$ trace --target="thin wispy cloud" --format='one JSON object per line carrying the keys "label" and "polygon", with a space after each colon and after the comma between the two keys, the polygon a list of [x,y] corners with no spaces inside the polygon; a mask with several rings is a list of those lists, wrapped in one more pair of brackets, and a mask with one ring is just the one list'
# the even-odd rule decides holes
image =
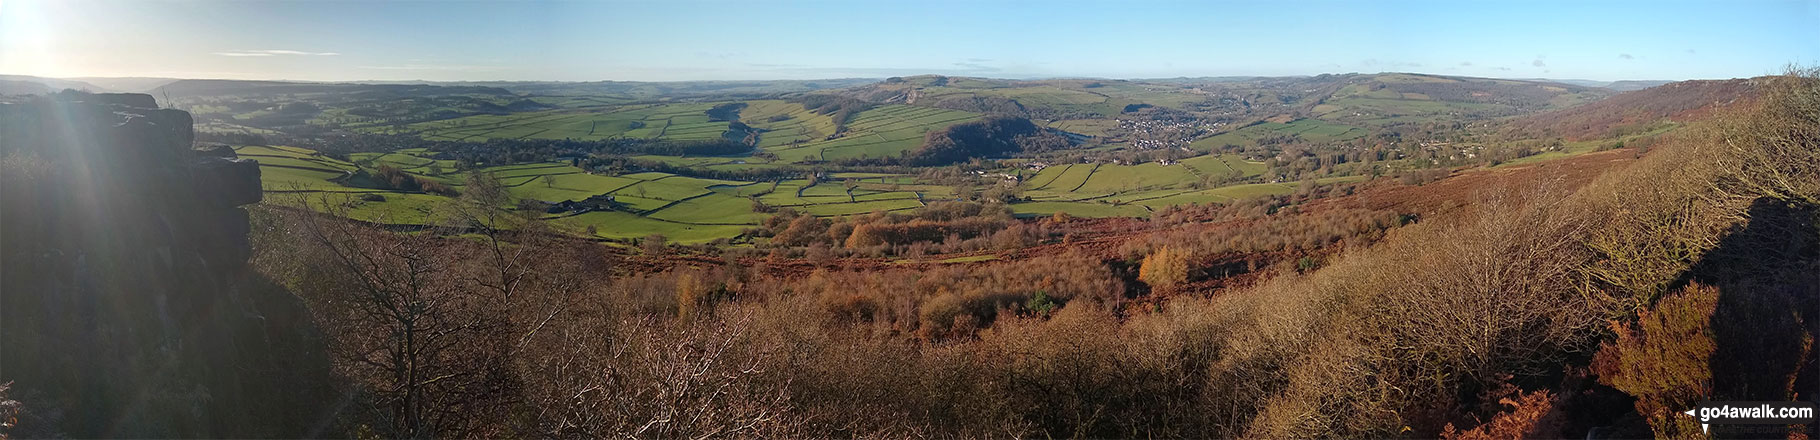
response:
{"label": "thin wispy cloud", "polygon": [[965,71],[980,72],[982,73],[997,72],[1001,69],[996,67],[984,64],[980,62],[974,62],[970,59],[967,61],[953,63],[953,66],[957,67]]}
{"label": "thin wispy cloud", "polygon": [[416,71],[461,71],[476,72],[497,71],[505,69],[497,66],[471,65],[452,65],[430,64],[405,64],[403,65],[379,66],[359,66],[360,69],[385,70]]}
{"label": "thin wispy cloud", "polygon": [[234,50],[236,51],[213,52],[212,54],[220,56],[239,57],[261,57],[284,56],[336,56],[341,54],[334,52],[312,52],[292,50]]}
{"label": "thin wispy cloud", "polygon": [[719,52],[699,51],[695,53],[696,57],[725,60],[738,57],[743,57],[747,54],[743,52]]}
{"label": "thin wispy cloud", "polygon": [[1618,57],[1625,60],[1630,60],[1634,59],[1633,55],[1626,53],[1622,53],[1618,55]]}

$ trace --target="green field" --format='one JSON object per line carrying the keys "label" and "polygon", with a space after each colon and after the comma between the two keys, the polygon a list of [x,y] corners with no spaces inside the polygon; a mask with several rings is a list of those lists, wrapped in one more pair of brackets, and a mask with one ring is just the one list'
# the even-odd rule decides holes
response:
{"label": "green field", "polygon": [[1024,188],[1037,199],[1074,200],[1114,194],[1165,189],[1184,188],[1200,182],[1204,179],[1238,179],[1256,176],[1265,171],[1265,164],[1246,161],[1235,155],[1204,155],[1184,160],[1176,164],[1147,163],[1131,165],[1103,164],[1064,164],[1047,167],[1025,181]]}
{"label": "green field", "polygon": [[1108,131],[1118,127],[1118,121],[1107,119],[1070,119],[1054,121],[1048,124],[1048,127],[1079,134],[1100,137],[1108,136]]}
{"label": "green field", "polygon": [[963,111],[903,105],[885,105],[858,113],[848,124],[848,132],[837,138],[766,148],[787,162],[836,160],[846,158],[879,157],[895,156],[921,145],[925,133],[960,123],[978,120],[980,115]]}
{"label": "green field", "polygon": [[1145,208],[1158,209],[1173,205],[1224,203],[1243,198],[1286,194],[1294,191],[1296,184],[1237,184],[1208,189],[1195,189],[1203,180],[1224,181],[1256,177],[1265,171],[1265,164],[1246,161],[1235,155],[1203,155],[1172,164],[1148,163],[1129,165],[1107,164],[1065,164],[1047,167],[1024,182],[1024,195],[1032,201],[1011,205],[1016,213],[1029,215],[1046,214],[1063,211],[1079,217],[1142,216],[1148,212]]}
{"label": "green field", "polygon": [[1299,119],[1287,123],[1263,122],[1196,140],[1189,147],[1201,151],[1211,151],[1226,145],[1250,146],[1257,145],[1259,139],[1276,136],[1294,136],[1306,142],[1315,143],[1329,143],[1347,141],[1364,137],[1369,134],[1365,129],[1348,125],[1313,119]]}
{"label": "green field", "polygon": [[770,148],[802,143],[823,139],[835,131],[835,124],[831,116],[814,113],[804,108],[800,104],[779,100],[758,100],[747,102],[748,106],[740,112],[742,122],[764,131],[760,136],[759,148]]}
{"label": "green field", "polygon": [[[1161,84],[1150,84],[1113,80],[1060,80],[1014,81],[953,77],[940,80],[932,76],[905,77],[901,83],[877,85],[878,89],[898,91],[915,87],[921,96],[917,102],[937,102],[978,98],[1014,100],[1026,108],[1044,108],[1075,115],[1097,115],[1101,118],[1113,118],[1119,116],[1128,104],[1143,104],[1180,109],[1205,101],[1209,98],[1187,87]],[[1075,131],[1084,134],[1095,134]]]}
{"label": "green field", "polygon": [[1057,212],[1066,212],[1070,215],[1078,217],[1142,217],[1149,214],[1142,206],[1131,205],[1115,206],[1110,204],[1091,202],[1028,202],[1010,205],[1015,215],[1043,216],[1052,215]]}
{"label": "green field", "polygon": [[705,140],[719,138],[728,130],[728,122],[710,121],[705,112],[717,103],[679,103],[627,105],[580,109],[567,109],[497,115],[479,115],[407,125],[405,129],[431,140],[480,141],[495,138],[524,139],[565,139],[594,140],[618,138],[660,138],[678,140]]}
{"label": "green field", "polygon": [[581,200],[594,195],[611,193],[627,187],[643,183],[635,179],[588,174],[576,168],[564,166],[543,169],[548,173],[531,177],[520,174],[522,183],[514,183],[503,178],[500,182],[510,185],[509,190],[515,197],[551,202],[558,202],[566,200]]}
{"label": "green field", "polygon": [[[648,172],[612,176],[589,173],[563,162],[498,165],[480,170],[498,178],[513,198],[549,202],[584,199],[598,195],[612,195],[622,208],[605,212],[539,214],[563,231],[584,236],[591,225],[597,238],[630,239],[658,233],[683,244],[735,237],[765,218],[754,210],[753,197],[770,206],[826,217],[907,211],[925,206],[925,202],[953,199],[953,186],[920,183],[915,176],[883,173],[834,173],[829,180],[816,183],[800,179],[775,182],[742,182]],[[1027,175],[1022,191],[1029,200],[1010,205],[1018,215],[1047,215],[1062,211],[1080,217],[1147,216],[1152,210],[1179,204],[1223,203],[1240,198],[1289,193],[1297,184],[1242,184],[1202,190],[1194,187],[1211,175],[1230,180],[1257,176],[1264,166],[1233,155],[1205,155],[1173,164],[1061,164]],[[387,165],[461,189],[468,176],[454,170],[454,163],[423,150],[353,154],[350,161],[335,160],[310,150],[286,147],[251,146],[236,148],[242,156],[260,161],[264,189],[274,193],[272,203],[306,203],[319,210],[335,204],[358,220],[400,224],[430,224],[442,221],[443,208],[453,200],[449,196],[344,186],[341,179],[363,168]],[[867,118],[867,129],[892,130],[886,118],[974,117],[964,113],[934,112],[902,113],[917,110],[909,108]],[[673,158],[646,156],[647,160],[710,163],[724,158]]]}

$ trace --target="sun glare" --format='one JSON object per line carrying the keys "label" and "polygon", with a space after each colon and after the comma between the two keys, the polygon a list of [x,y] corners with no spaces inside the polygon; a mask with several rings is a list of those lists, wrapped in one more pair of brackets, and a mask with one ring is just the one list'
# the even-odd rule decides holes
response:
{"label": "sun glare", "polygon": [[59,75],[66,74],[54,49],[57,37],[56,32],[49,26],[58,7],[53,3],[11,0],[0,0],[0,71],[16,74]]}

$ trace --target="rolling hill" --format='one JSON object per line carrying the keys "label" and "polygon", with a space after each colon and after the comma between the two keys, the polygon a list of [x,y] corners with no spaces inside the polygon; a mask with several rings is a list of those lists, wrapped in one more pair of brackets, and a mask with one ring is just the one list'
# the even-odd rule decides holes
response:
{"label": "rolling hill", "polygon": [[1516,135],[1531,137],[1563,137],[1570,140],[1576,140],[1612,136],[1615,130],[1637,128],[1664,121],[1682,122],[1707,116],[1717,110],[1750,100],[1756,93],[1760,81],[1751,79],[1683,81],[1615,95],[1607,99],[1585,105],[1526,116],[1509,121],[1506,129]]}

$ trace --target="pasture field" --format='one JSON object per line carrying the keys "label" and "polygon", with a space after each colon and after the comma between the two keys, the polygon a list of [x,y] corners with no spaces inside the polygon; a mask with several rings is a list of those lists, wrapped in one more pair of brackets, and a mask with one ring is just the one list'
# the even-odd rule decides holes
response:
{"label": "pasture field", "polygon": [[277,158],[287,158],[322,162],[324,165],[333,164],[337,166],[352,166],[349,163],[327,157],[315,151],[301,148],[284,146],[240,146],[233,148],[237,155],[254,159]]}
{"label": "pasture field", "polygon": [[1288,123],[1262,122],[1235,130],[1196,140],[1189,147],[1201,151],[1212,151],[1226,145],[1235,145],[1248,146],[1257,145],[1259,139],[1268,137],[1292,135],[1308,142],[1319,143],[1340,142],[1364,137],[1369,134],[1365,129],[1348,125],[1316,119],[1299,119]]}
{"label": "pasture field", "polygon": [[383,201],[368,201],[361,198],[363,194],[354,192],[312,192],[268,194],[263,203],[295,207],[306,206],[319,211],[327,211],[332,207],[336,207],[352,219],[377,223],[409,225],[424,225],[437,223],[445,213],[441,210],[451,201],[446,197],[437,195],[371,191],[366,192],[383,196]]}
{"label": "pasture field", "polygon": [[836,160],[846,158],[881,157],[895,156],[921,145],[925,133],[952,125],[980,119],[981,115],[963,111],[903,105],[885,105],[858,113],[847,125],[849,131],[839,138],[773,147],[767,149],[787,162]]}
{"label": "pasture field", "polygon": [[631,97],[601,95],[597,96],[539,96],[528,98],[537,103],[564,108],[573,108],[606,106],[622,104],[633,101]]}
{"label": "pasture field", "polygon": [[1108,136],[1108,131],[1118,127],[1118,121],[1109,119],[1069,119],[1053,121],[1047,124],[1048,127],[1079,134],[1098,137]]}
{"label": "pasture field", "polygon": [[273,164],[268,164],[261,160],[261,186],[265,192],[368,192],[373,190],[343,186],[332,180],[344,177],[347,173],[312,169],[289,168]]}
{"label": "pasture field", "polygon": [[924,206],[914,199],[907,199],[849,202],[843,197],[837,200],[831,199],[823,203],[794,208],[803,212],[818,216],[833,216],[866,214],[878,211],[906,211]]}
{"label": "pasture field", "polygon": [[277,131],[218,121],[207,121],[194,123],[194,131],[199,132],[233,134],[251,134],[256,135],[277,134]]}
{"label": "pasture field", "polygon": [[[609,176],[589,173],[564,162],[501,165],[482,169],[498,178],[513,198],[554,202],[611,194],[625,208],[608,212],[539,214],[560,230],[580,236],[592,225],[596,238],[631,239],[659,233],[678,243],[697,243],[738,236],[744,229],[758,224],[767,216],[754,211],[753,197],[770,206],[825,217],[914,210],[929,202],[954,198],[953,185],[923,183],[911,175],[880,173],[837,173],[816,184],[800,179],[766,182],[733,181],[648,172]],[[1293,192],[1297,183],[1245,184],[1198,190],[1192,186],[1211,174],[1231,179],[1261,174],[1263,166],[1232,155],[1192,157],[1177,164],[1061,164],[1030,174],[1022,189],[1028,200],[1010,205],[1015,214],[1026,216],[1066,212],[1077,217],[1146,216],[1151,210],[1179,204],[1228,202],[1235,199]],[[451,184],[459,190],[466,177],[455,170],[452,161],[434,159],[432,152],[416,150],[351,155],[352,161],[339,161],[306,149],[269,146],[237,147],[239,154],[261,161],[263,187],[273,193],[270,203],[307,205],[320,210],[337,203],[354,219],[399,224],[430,224],[440,221],[443,207],[454,201],[448,196],[343,186],[339,181],[350,173],[381,164],[395,166],[410,174]],[[934,112],[873,116],[871,130],[892,123],[883,119],[943,116]],[[676,160],[724,160],[720,158],[666,158]],[[856,183],[850,191],[846,180]]]}
{"label": "pasture field", "polygon": [[643,183],[636,179],[589,174],[575,168],[566,166],[553,168],[545,168],[546,174],[534,175],[521,175],[516,183],[501,177],[501,183],[508,185],[508,190],[514,197],[551,202],[558,202],[566,200],[582,200],[594,195],[613,193],[624,188]]}
{"label": "pasture field", "polygon": [[747,102],[748,106],[740,112],[742,122],[752,127],[764,130],[760,137],[758,148],[769,148],[820,140],[833,133],[836,125],[831,116],[814,113],[804,108],[800,104],[779,100],[756,100]]}
{"label": "pasture field", "polygon": [[633,196],[643,198],[666,201],[678,201],[706,194],[712,192],[706,187],[717,184],[687,178],[679,177],[677,178],[665,178],[645,180],[612,190],[607,192],[619,196]]}
{"label": "pasture field", "polygon": [[302,169],[332,172],[343,172],[356,170],[356,166],[347,163],[325,158],[320,159],[314,158],[297,158],[278,156],[260,156],[242,155],[243,158],[256,160],[262,165],[266,165]]}
{"label": "pasture field", "polygon": [[426,194],[387,193],[382,195],[386,199],[382,202],[363,201],[356,197],[341,196],[340,198],[349,204],[347,213],[356,219],[373,222],[395,224],[415,224],[420,225],[433,224],[443,219],[449,199],[442,196]]}
{"label": "pasture field", "polygon": [[[369,163],[375,166],[382,164],[392,166],[409,173],[436,178],[443,180],[458,173],[455,161],[446,159],[433,159],[433,153],[419,149],[404,149],[382,154],[376,153],[356,153],[348,155],[355,163]],[[459,184],[459,179],[454,179],[445,183]]]}
{"label": "pasture field", "polygon": [[719,165],[731,165],[750,164],[760,166],[766,165],[762,160],[750,157],[695,156],[691,157],[646,155],[631,156],[632,159],[660,162],[673,166],[684,167],[709,167]]}
{"label": "pasture field", "polygon": [[1452,113],[1464,113],[1494,110],[1503,107],[1493,104],[1483,103],[1439,101],[1420,96],[1400,95],[1393,97],[1383,97],[1372,95],[1360,95],[1329,100],[1323,105],[1331,105],[1328,112],[1318,113],[1315,117],[1324,120],[1342,120],[1368,124],[1380,124],[1393,122],[1426,121],[1441,115]]}
{"label": "pasture field", "polygon": [[1145,163],[1134,165],[1102,165],[1095,170],[1083,185],[1073,191],[1078,192],[1098,193],[1103,192],[1129,192],[1139,190],[1174,187],[1199,179],[1190,168],[1179,164],[1166,166],[1156,163]]}
{"label": "pasture field", "polygon": [[292,147],[274,146],[245,146],[233,148],[239,157],[256,161],[260,164],[262,189],[268,192],[368,192],[373,190],[343,186],[335,182],[357,168],[354,164],[329,158],[310,150]]}
{"label": "pasture field", "polygon": [[757,196],[768,193],[774,188],[772,182],[753,182],[735,185],[711,185],[706,189],[719,193],[742,197],[746,197]]}
{"label": "pasture field", "polygon": [[729,129],[726,121],[710,121],[705,112],[718,103],[674,103],[612,106],[596,108],[554,110],[498,115],[480,115],[412,124],[404,128],[430,140],[478,141],[495,138],[526,139],[563,139],[596,140],[618,138],[660,138],[678,140],[708,140],[718,138]]}
{"label": "pasture field", "polygon": [[1081,217],[1142,217],[1149,214],[1142,206],[1130,205],[1117,206],[1105,203],[1091,202],[1057,202],[1039,201],[1013,204],[1009,206],[1015,215],[1024,216],[1045,216],[1052,215],[1057,212],[1067,212],[1070,216]]}
{"label": "pasture field", "polygon": [[1186,187],[1199,182],[1204,178],[1246,178],[1264,173],[1266,167],[1262,163],[1246,161],[1235,155],[1202,155],[1170,165],[1151,163],[1128,165],[1106,164],[1064,164],[1047,167],[1025,181],[1024,189],[1052,200],[1075,200],[1103,195]]}
{"label": "pasture field", "polygon": [[1083,185],[1100,164],[1069,164],[1065,166],[1052,166],[1044,169],[1031,179],[1031,183],[1041,183],[1031,189],[1046,190],[1064,192],[1071,192]]}
{"label": "pasture field", "polygon": [[1254,162],[1248,161],[1237,155],[1205,155],[1183,160],[1181,164],[1191,168],[1200,175],[1213,176],[1229,176],[1246,177],[1259,175],[1267,171],[1267,165],[1262,162]]}
{"label": "pasture field", "polygon": [[909,77],[899,84],[882,85],[881,89],[894,90],[916,87],[921,94],[918,103],[974,98],[998,98],[1015,100],[1027,108],[1044,108],[1067,114],[1086,115],[1097,115],[1102,118],[1114,118],[1121,114],[1125,106],[1132,104],[1144,104],[1179,109],[1185,109],[1208,100],[1207,96],[1187,87],[1163,84],[1147,84],[1116,80],[1085,80],[1067,79],[1011,82],[999,80],[985,80],[974,78],[950,77],[938,86],[936,77]]}
{"label": "pasture field", "polygon": [[751,210],[752,202],[748,198],[717,193],[713,193],[677,202],[647,216],[651,218],[681,223],[704,225],[757,225],[762,219],[762,215]]}

